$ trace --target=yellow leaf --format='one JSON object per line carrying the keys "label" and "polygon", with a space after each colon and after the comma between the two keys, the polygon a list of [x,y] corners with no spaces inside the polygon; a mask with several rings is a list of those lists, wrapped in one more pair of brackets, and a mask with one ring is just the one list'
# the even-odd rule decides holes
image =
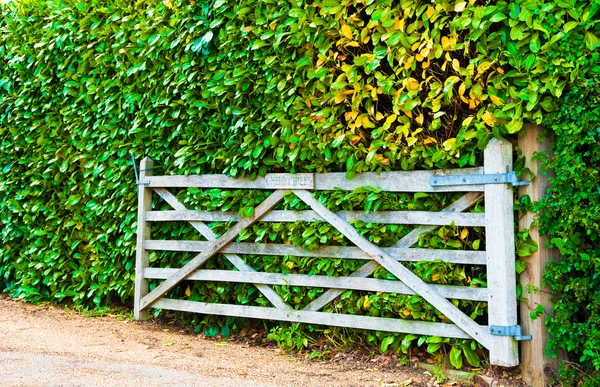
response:
{"label": "yellow leaf", "polygon": [[289,260],[286,264],[286,265],[290,270],[294,267],[294,263],[290,261]]}
{"label": "yellow leaf", "polygon": [[485,72],[489,69],[492,64],[491,62],[485,61],[481,63],[477,68],[478,73],[481,74]]}
{"label": "yellow leaf", "polygon": [[437,140],[436,139],[432,137],[430,137],[426,138],[423,142],[424,145],[427,145],[431,143],[437,143]]}
{"label": "yellow leaf", "polygon": [[244,32],[248,32],[252,31],[254,27],[252,26],[248,26],[243,28]]}
{"label": "yellow leaf", "polygon": [[469,234],[469,232],[467,228],[463,228],[463,229],[461,232],[460,237],[463,241]]}
{"label": "yellow leaf", "polygon": [[440,278],[440,274],[438,273],[434,273],[431,278],[432,281],[438,281]]}
{"label": "yellow leaf", "polygon": [[452,60],[452,68],[457,72],[461,71],[460,70],[460,64],[459,62],[456,58]]}
{"label": "yellow leaf", "polygon": [[172,342],[168,341],[169,342],[165,342],[164,345],[165,346],[171,346],[175,344],[176,343]]}
{"label": "yellow leaf", "polygon": [[502,106],[504,103],[502,99],[494,95],[490,95],[492,94],[489,95],[492,102],[497,106]]}
{"label": "yellow leaf", "polygon": [[418,41],[414,43],[411,47],[411,49],[412,51],[416,51],[418,48],[420,44],[420,41]]}
{"label": "yellow leaf", "polygon": [[403,313],[403,315],[407,317],[407,316],[411,315],[411,311],[407,309],[404,309],[402,313]]}
{"label": "yellow leaf", "polygon": [[504,71],[502,68],[498,67],[496,70],[499,74],[504,75],[505,72]]}
{"label": "yellow leaf", "polygon": [[469,127],[471,123],[474,118],[474,116],[469,116],[471,117],[467,117],[462,123],[462,127],[466,127],[465,128]]}
{"label": "yellow leaf", "polygon": [[173,6],[172,5],[170,1],[168,0],[163,0],[163,3],[167,8],[172,9]]}
{"label": "yellow leaf", "polygon": [[355,111],[345,112],[345,117],[346,121],[350,121],[355,119],[358,116],[359,112]]}
{"label": "yellow leaf", "polygon": [[461,82],[461,83],[458,89],[458,92],[461,97],[464,95],[466,88],[466,86],[464,82]]}
{"label": "yellow leaf", "polygon": [[272,23],[269,25],[270,29],[274,31],[276,27],[277,23]]}
{"label": "yellow leaf", "polygon": [[487,111],[483,114],[482,119],[487,125],[492,126],[495,124],[496,120],[492,114],[488,111]]}
{"label": "yellow leaf", "polygon": [[424,60],[424,56],[420,54],[416,54],[415,57],[416,60],[420,62]]}
{"label": "yellow leaf", "polygon": [[188,297],[192,296],[191,295],[191,291],[189,286],[188,286],[185,291],[185,295]]}
{"label": "yellow leaf", "polygon": [[460,2],[455,5],[454,10],[456,12],[462,12],[466,8],[467,2]]}
{"label": "yellow leaf", "polygon": [[422,113],[418,115],[415,119],[416,122],[420,125],[422,125],[424,120],[424,117]]}
{"label": "yellow leaf", "polygon": [[341,29],[342,34],[348,39],[351,40],[353,39],[352,31],[349,25],[343,25]]}
{"label": "yellow leaf", "polygon": [[395,121],[397,117],[396,114],[391,114],[393,115],[388,116],[386,120],[386,123],[390,124],[394,122]]}
{"label": "yellow leaf", "polygon": [[405,70],[407,70],[412,67],[411,66],[414,60],[414,56],[412,56],[408,58],[407,61],[404,66]]}
{"label": "yellow leaf", "polygon": [[422,66],[423,69],[426,69],[430,67],[430,62],[423,62],[421,66]]}
{"label": "yellow leaf", "polygon": [[420,83],[416,80],[413,78],[409,78],[408,83],[408,85],[409,89],[414,90],[415,90],[419,89],[420,85]]}
{"label": "yellow leaf", "polygon": [[430,52],[430,48],[424,48],[420,53],[423,57],[427,58]]}
{"label": "yellow leaf", "polygon": [[345,95],[343,91],[343,90],[337,92],[334,98],[334,102],[337,104],[340,103],[345,100]]}
{"label": "yellow leaf", "polygon": [[450,39],[449,39],[445,36],[444,35],[441,39],[442,48],[445,50],[449,50],[453,47],[450,46]]}
{"label": "yellow leaf", "polygon": [[371,305],[369,301],[368,296],[365,296],[364,303],[363,302],[363,307],[366,309],[370,308]]}
{"label": "yellow leaf", "polygon": [[429,18],[434,15],[435,10],[432,6],[429,6],[426,12],[427,17]]}
{"label": "yellow leaf", "polygon": [[451,138],[443,142],[444,150],[449,151],[453,148],[456,142],[456,138]]}

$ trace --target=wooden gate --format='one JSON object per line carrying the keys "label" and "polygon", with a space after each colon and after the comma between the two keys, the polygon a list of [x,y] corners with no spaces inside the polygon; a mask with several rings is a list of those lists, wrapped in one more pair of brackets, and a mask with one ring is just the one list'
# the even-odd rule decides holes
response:
{"label": "wooden gate", "polygon": [[[183,176],[151,176],[152,161],[146,158],[140,165],[138,223],[134,313],[137,320],[145,320],[149,307],[207,314],[244,317],[456,338],[473,338],[489,350],[491,364],[513,367],[518,364],[518,348],[516,339],[521,337],[517,319],[513,200],[512,148],[509,142],[492,139],[484,152],[484,167],[431,171],[363,173],[348,181],[343,173],[311,174],[270,174],[252,181],[217,175]],[[344,211],[334,213],[312,197],[312,190],[351,190],[363,186],[379,187],[385,192],[467,192],[461,198],[439,212],[411,211],[362,212]],[[348,289],[419,295],[447,317],[453,323],[439,323],[320,312],[322,308]],[[263,222],[327,221],[356,246],[350,247],[323,247],[313,251],[289,245],[271,244],[236,243],[235,239],[241,231],[259,220]],[[253,216],[246,218],[223,212],[189,211],[168,189],[189,187],[206,188],[273,190],[272,194],[256,207]],[[348,277],[268,273],[257,272],[236,254],[308,256],[370,260]],[[164,294],[183,280],[238,282],[255,284],[259,291],[272,303],[273,307],[214,304],[165,298]],[[487,266],[488,288],[475,288],[427,284],[403,265],[400,261],[420,261],[441,259],[447,262]],[[486,228],[486,251],[463,251],[411,248],[417,241],[419,234],[453,223],[458,226]],[[376,223],[420,225],[391,248],[381,248],[361,236],[349,222],[355,219]],[[151,240],[150,222],[187,221],[208,241]],[[327,288],[326,292],[301,310],[294,310],[268,285],[284,285]],[[192,260],[179,269],[148,268],[148,253],[153,250],[198,252]],[[488,326],[480,325],[452,304],[448,299],[488,301]],[[310,207],[311,211],[279,211],[273,209],[289,190]],[[205,262],[216,254],[222,254],[238,271],[200,269]],[[204,222],[237,221],[227,232],[217,238]],[[156,193],[172,207],[173,211],[151,211],[152,192]],[[381,265],[400,280],[396,281],[368,278]],[[485,213],[463,213],[483,196],[485,194]],[[165,280],[149,293],[148,279]]]}

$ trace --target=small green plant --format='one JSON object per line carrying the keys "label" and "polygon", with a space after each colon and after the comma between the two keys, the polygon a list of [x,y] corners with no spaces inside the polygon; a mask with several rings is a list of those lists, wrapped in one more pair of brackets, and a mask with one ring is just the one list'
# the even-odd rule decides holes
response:
{"label": "small green plant", "polygon": [[308,356],[309,359],[325,360],[329,360],[331,356],[331,353],[328,345],[326,344],[320,349],[313,349],[311,353]]}
{"label": "small green plant", "polygon": [[399,364],[406,366],[411,364],[411,362],[408,356],[404,355],[402,355],[398,357],[398,360]]}
{"label": "small green plant", "polygon": [[[279,347],[284,349],[287,351],[296,350],[300,353],[312,343],[316,342],[309,335],[305,334],[298,323],[294,323],[287,327],[279,327],[279,326],[272,328],[267,338],[276,342]],[[313,351],[311,355],[315,352]]]}
{"label": "small green plant", "polygon": [[425,374],[434,378],[437,383],[442,383],[448,379],[448,376],[444,373],[443,366],[439,364],[435,364],[432,370],[433,371],[424,371],[424,375]]}

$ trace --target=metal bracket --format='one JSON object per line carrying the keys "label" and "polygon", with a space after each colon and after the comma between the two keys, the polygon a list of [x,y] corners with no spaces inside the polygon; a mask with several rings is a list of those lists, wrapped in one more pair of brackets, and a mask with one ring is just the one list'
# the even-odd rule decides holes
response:
{"label": "metal bracket", "polygon": [[[130,152],[132,160],[134,171],[136,183],[138,186],[141,185],[149,185],[150,183],[149,181],[145,181],[143,182],[139,180],[139,175],[138,173],[134,155],[133,152]],[[151,168],[149,169],[143,169],[144,171],[148,170],[152,169]]]}
{"label": "metal bracket", "polygon": [[529,185],[529,181],[519,181],[515,172],[509,172],[511,173],[497,174],[483,174],[461,175],[435,176],[431,177],[429,182],[432,187],[441,186],[466,185],[497,184],[511,184],[514,186],[522,186]]}
{"label": "metal bracket", "polygon": [[490,334],[496,336],[510,336],[514,337],[518,341],[525,341],[532,340],[532,335],[522,335],[522,328],[520,325],[508,326],[501,326],[493,325],[489,327]]}

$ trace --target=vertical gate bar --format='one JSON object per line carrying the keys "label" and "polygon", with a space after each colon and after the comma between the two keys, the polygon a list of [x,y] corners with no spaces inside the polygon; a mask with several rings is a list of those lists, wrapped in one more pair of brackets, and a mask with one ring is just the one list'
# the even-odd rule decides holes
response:
{"label": "vertical gate bar", "polygon": [[[149,293],[148,280],[144,278],[143,272],[149,263],[149,256],[148,252],[144,247],[144,241],[151,238],[151,231],[149,223],[146,220],[146,212],[151,210],[152,202],[152,189],[142,184],[138,184],[138,220],[136,248],[135,284],[134,297],[134,318],[139,321],[147,320],[148,314],[147,310],[140,310],[140,302],[143,297]],[[152,175],[153,162],[150,158],[146,157],[140,161],[139,183],[143,183],[146,177]]]}
{"label": "vertical gate bar", "polygon": [[[485,189],[486,245],[488,292],[488,325],[511,326],[517,325],[517,309],[514,230],[515,226],[513,206],[513,192],[511,184],[487,184]],[[484,170],[485,174],[507,173],[512,171],[512,144],[505,140],[500,140],[493,138],[489,143],[484,152]],[[510,367],[518,365],[518,343],[513,337],[505,336],[493,336],[494,344],[490,349],[490,364]]]}

